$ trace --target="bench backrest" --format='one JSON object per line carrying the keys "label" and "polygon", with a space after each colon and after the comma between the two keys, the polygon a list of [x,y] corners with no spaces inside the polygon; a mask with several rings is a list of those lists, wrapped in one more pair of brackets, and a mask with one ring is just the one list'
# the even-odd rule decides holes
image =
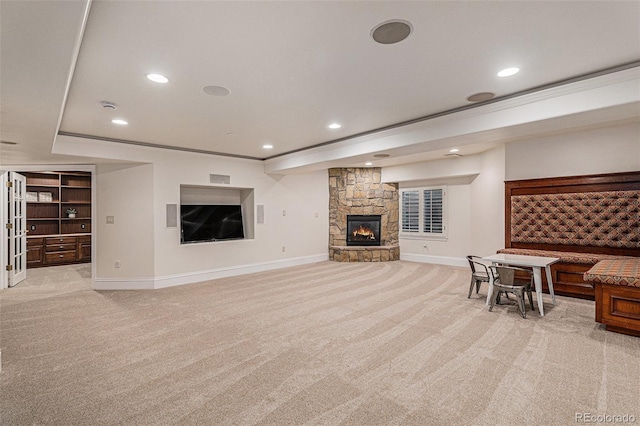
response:
{"label": "bench backrest", "polygon": [[640,172],[511,181],[505,182],[505,247],[532,249],[598,253],[621,255],[640,256]]}

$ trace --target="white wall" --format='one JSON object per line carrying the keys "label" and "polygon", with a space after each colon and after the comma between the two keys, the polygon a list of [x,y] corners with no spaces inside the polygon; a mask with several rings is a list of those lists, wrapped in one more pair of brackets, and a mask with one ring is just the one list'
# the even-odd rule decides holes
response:
{"label": "white wall", "polygon": [[483,256],[495,254],[497,250],[505,247],[504,240],[504,204],[505,158],[505,146],[501,146],[481,154],[481,167],[482,171],[471,184],[469,208],[471,213],[470,250],[469,254]]}
{"label": "white wall", "polygon": [[471,213],[469,207],[471,185],[467,184],[447,184],[448,232],[446,241],[434,239],[411,238],[399,237],[401,257],[405,257],[410,254],[424,256],[432,256],[452,258],[464,257],[464,255],[469,254],[470,247],[471,223]]}
{"label": "white wall", "polygon": [[[262,162],[186,153],[178,155],[173,154],[164,156],[159,154],[154,162],[155,256],[155,276],[162,277],[186,276],[198,271],[202,272],[272,262],[279,262],[287,259],[314,256],[328,256],[328,176],[326,171],[290,176],[269,176],[264,173]],[[254,203],[264,205],[265,213],[265,224],[255,224],[255,239],[240,240],[180,245],[179,228],[165,228],[165,205],[169,203],[180,204],[180,185],[208,185],[210,173],[230,175],[230,187],[254,188]]]}
{"label": "white wall", "polygon": [[382,170],[383,181],[395,181],[400,183],[400,187],[441,185],[445,183],[448,187],[448,236],[446,241],[430,239],[400,238],[401,258],[405,260],[466,266],[464,257],[469,254],[484,255],[492,254],[504,246],[504,146],[500,146],[480,154],[452,159],[446,159],[386,168]]}
{"label": "white wall", "polygon": [[[149,277],[155,287],[196,281],[232,274],[321,260],[328,255],[328,179],[326,170],[286,176],[266,175],[261,162],[86,140],[70,137],[59,137],[58,146],[76,154],[151,163],[147,165],[113,170],[98,170],[97,237],[98,281],[104,282],[104,288],[136,288],[136,278]],[[489,255],[504,246],[504,181],[520,179],[640,170],[640,125],[636,123],[506,144],[477,155],[383,168],[382,177],[383,182],[399,182],[401,187],[445,184],[449,185],[449,233],[447,241],[400,239],[402,259],[465,266],[464,256],[468,254]],[[208,185],[210,173],[231,175],[230,187],[254,188],[255,204],[265,205],[265,224],[255,224],[255,240],[179,245],[179,228],[165,228],[165,205],[180,203],[180,185]],[[107,215],[116,215],[116,223],[110,227],[104,224]],[[123,261],[119,271],[112,267],[116,259]],[[132,214],[123,216],[125,210]]]}
{"label": "white wall", "polygon": [[[96,169],[96,209],[97,215],[94,219],[94,237],[96,244],[96,256],[93,260],[96,264],[96,278],[124,278],[129,279],[150,278],[154,276],[154,256],[153,167],[150,163],[142,165],[98,165]],[[114,216],[114,224],[106,224],[106,216]],[[115,267],[115,261],[120,261],[120,268]]]}
{"label": "white wall", "polygon": [[538,178],[635,171],[640,170],[640,124],[634,123],[625,125],[518,142],[506,144],[506,180],[514,180]]}
{"label": "white wall", "polygon": [[[99,264],[93,287],[102,289],[141,288],[154,288],[200,281],[220,277],[324,260],[328,258],[328,175],[326,170],[305,174],[286,176],[265,175],[263,162],[136,146],[64,136],[57,139],[57,150],[116,160],[136,161],[149,164],[132,167],[100,167],[98,171],[97,192],[97,247],[96,260]],[[250,239],[180,245],[179,228],[166,228],[166,204],[180,204],[180,185],[209,186],[210,174],[230,175],[230,188],[254,188],[254,203],[264,205],[265,223],[255,225],[255,239]],[[106,216],[115,216],[114,225],[106,225]],[[114,268],[115,260],[121,260],[121,268]]]}

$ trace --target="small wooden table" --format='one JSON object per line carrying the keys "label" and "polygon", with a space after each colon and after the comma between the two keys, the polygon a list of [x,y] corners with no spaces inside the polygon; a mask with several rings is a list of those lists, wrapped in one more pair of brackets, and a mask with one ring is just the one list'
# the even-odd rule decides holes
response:
{"label": "small wooden table", "polygon": [[[555,297],[552,280],[550,265],[559,261],[559,258],[555,258],[536,256],[505,254],[497,254],[481,258],[496,265],[497,263],[516,266],[531,267],[533,271],[534,282],[540,316],[544,316],[544,309],[542,295],[542,278],[541,269],[545,268],[547,283],[553,304],[555,304]],[[486,303],[489,305],[493,290],[493,283],[490,282],[488,294]]]}

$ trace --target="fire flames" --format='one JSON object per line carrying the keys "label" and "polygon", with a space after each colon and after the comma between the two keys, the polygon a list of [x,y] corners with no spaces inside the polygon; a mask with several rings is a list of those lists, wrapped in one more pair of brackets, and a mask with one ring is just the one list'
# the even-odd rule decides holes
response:
{"label": "fire flames", "polygon": [[353,230],[352,234],[353,238],[357,239],[374,240],[376,239],[375,234],[371,229],[364,227],[362,225],[357,228],[358,229]]}

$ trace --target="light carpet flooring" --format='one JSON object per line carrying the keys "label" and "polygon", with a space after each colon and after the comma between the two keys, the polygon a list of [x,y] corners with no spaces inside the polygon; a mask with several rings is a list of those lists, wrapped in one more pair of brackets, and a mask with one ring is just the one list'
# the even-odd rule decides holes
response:
{"label": "light carpet flooring", "polygon": [[482,295],[467,298],[469,274],[468,269],[399,261],[380,263],[320,263],[152,291],[91,291],[89,264],[30,270],[28,280],[0,293],[2,361],[0,411],[2,425],[196,424],[201,425],[573,425],[578,412],[594,415],[632,415],[640,423],[640,338],[607,332],[594,321],[594,302],[560,297],[554,307],[548,294],[544,296],[546,317],[530,312],[525,320],[518,315],[515,305],[499,306],[489,313]]}

